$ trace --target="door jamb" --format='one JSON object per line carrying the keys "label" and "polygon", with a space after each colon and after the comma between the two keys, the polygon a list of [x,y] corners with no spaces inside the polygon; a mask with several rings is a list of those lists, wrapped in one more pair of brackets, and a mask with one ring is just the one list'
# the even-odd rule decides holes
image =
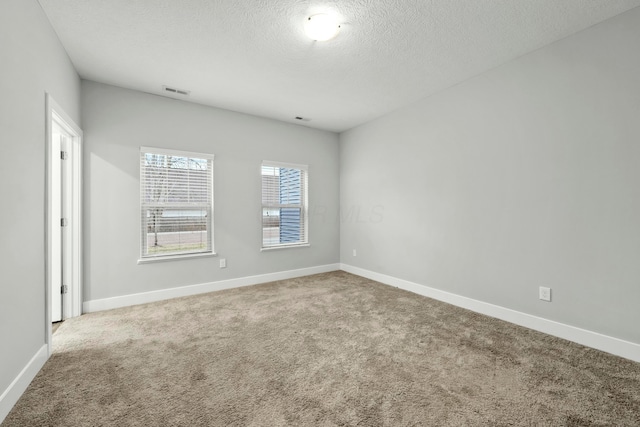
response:
{"label": "door jamb", "polygon": [[45,192],[46,215],[45,234],[45,339],[50,357],[52,351],[51,294],[51,259],[52,255],[51,238],[53,231],[53,203],[50,196],[52,191],[51,175],[53,158],[60,153],[52,153],[51,145],[52,131],[52,122],[54,118],[72,137],[67,149],[70,153],[69,173],[71,177],[67,191],[68,197],[71,197],[69,217],[70,250],[66,255],[70,257],[71,270],[68,277],[69,292],[64,296],[62,319],[78,316],[82,314],[82,170],[82,152],[83,132],[55,101],[50,94],[45,93],[45,155],[46,159],[45,170],[46,177]]}

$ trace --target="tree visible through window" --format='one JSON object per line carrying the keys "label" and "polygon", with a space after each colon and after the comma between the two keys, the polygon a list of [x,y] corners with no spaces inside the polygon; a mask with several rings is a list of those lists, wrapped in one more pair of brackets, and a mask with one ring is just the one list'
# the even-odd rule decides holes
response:
{"label": "tree visible through window", "polygon": [[289,165],[267,162],[262,163],[262,216],[263,248],[299,245],[308,243],[307,222],[307,166]]}
{"label": "tree visible through window", "polygon": [[141,208],[141,258],[148,258],[203,253],[213,253],[212,219],[213,211],[213,155],[173,151],[171,150],[142,147],[140,158]]}

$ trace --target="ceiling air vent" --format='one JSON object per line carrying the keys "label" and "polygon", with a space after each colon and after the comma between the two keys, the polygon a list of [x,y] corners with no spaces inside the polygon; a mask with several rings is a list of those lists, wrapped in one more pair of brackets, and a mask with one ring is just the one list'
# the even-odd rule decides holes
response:
{"label": "ceiling air vent", "polygon": [[299,117],[301,116],[296,116],[295,119],[299,121],[308,122],[312,119],[307,118]]}
{"label": "ceiling air vent", "polygon": [[163,90],[163,91],[174,94],[179,95],[185,96],[189,96],[190,92],[190,91],[178,89],[166,86],[162,86]]}

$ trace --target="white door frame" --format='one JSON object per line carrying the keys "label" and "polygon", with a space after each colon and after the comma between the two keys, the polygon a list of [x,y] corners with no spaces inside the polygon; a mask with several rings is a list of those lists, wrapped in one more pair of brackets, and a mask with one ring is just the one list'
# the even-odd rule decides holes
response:
{"label": "white door frame", "polygon": [[65,239],[68,244],[63,255],[67,261],[68,270],[66,276],[68,291],[63,297],[63,319],[82,315],[82,164],[82,152],[83,132],[47,92],[45,99],[46,123],[45,127],[46,177],[46,258],[45,303],[46,341],[50,356],[52,349],[52,332],[51,311],[52,297],[51,293],[52,279],[52,257],[53,251],[51,238],[54,228],[60,226],[60,215],[53,212],[52,187],[52,168],[53,160],[61,153],[52,151],[52,124],[54,120],[68,133],[72,136],[66,149],[68,153],[67,177],[65,191],[68,196],[67,213],[68,225],[65,231]]}

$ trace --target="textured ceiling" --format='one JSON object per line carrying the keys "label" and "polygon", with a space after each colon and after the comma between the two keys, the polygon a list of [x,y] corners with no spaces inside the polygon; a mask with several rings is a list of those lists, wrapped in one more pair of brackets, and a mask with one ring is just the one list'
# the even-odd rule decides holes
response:
{"label": "textured ceiling", "polygon": [[[81,77],[87,79],[161,95],[163,85],[191,91],[189,101],[294,123],[296,115],[310,119],[303,125],[338,132],[353,127],[441,90],[519,56],[640,5],[640,0],[339,0],[322,2],[306,0],[39,0]],[[342,27],[337,37],[327,42],[313,42],[303,34],[303,21],[308,15],[329,10],[339,15]]]}

